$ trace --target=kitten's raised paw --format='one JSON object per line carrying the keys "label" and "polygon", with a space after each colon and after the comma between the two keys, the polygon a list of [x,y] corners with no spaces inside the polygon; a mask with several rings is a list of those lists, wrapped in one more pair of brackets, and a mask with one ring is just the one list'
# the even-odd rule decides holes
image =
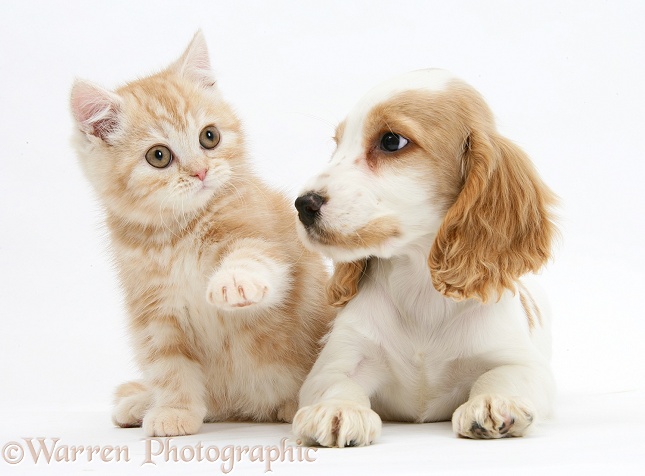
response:
{"label": "kitten's raised paw", "polygon": [[493,439],[509,437],[519,437],[524,435],[534,419],[535,412],[530,403],[518,398],[508,397],[497,395],[481,395],[473,398],[462,405],[454,412],[452,419],[453,430],[461,437],[476,439]]}
{"label": "kitten's raised paw", "polygon": [[208,302],[223,310],[234,310],[251,306],[256,305],[264,300],[270,292],[270,286],[267,280],[260,271],[242,268],[226,268],[218,271],[211,277],[207,290],[207,298]]}
{"label": "kitten's raised paw", "polygon": [[193,411],[186,409],[170,407],[154,407],[147,412],[143,420],[143,428],[146,435],[152,437],[156,436],[160,437],[189,435],[197,433],[203,422],[203,417]]}

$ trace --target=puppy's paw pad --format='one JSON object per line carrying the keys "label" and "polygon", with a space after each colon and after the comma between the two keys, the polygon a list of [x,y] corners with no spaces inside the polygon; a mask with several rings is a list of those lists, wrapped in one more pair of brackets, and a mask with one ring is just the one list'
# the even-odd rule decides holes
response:
{"label": "puppy's paw pad", "polygon": [[505,397],[498,395],[481,395],[473,398],[459,407],[454,413],[452,418],[453,430],[461,437],[476,439],[491,439],[523,436],[534,419],[535,412],[531,404],[525,400],[512,397]]}
{"label": "puppy's paw pad", "polygon": [[339,400],[332,400],[301,408],[296,414],[293,421],[293,431],[305,444],[332,447],[366,446],[372,443],[380,434],[382,424],[379,416],[368,407],[351,402]]}

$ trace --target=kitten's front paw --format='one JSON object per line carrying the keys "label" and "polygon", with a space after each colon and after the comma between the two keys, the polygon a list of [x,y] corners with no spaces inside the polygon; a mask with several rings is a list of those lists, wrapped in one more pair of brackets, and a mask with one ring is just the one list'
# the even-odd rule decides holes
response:
{"label": "kitten's front paw", "polygon": [[454,412],[452,419],[453,430],[460,436],[475,439],[489,439],[509,437],[519,437],[524,435],[534,419],[535,412],[530,403],[522,399],[497,395],[480,395],[473,398],[462,405]]}
{"label": "kitten's front paw", "polygon": [[227,267],[216,272],[211,278],[207,290],[207,298],[208,302],[223,310],[233,310],[247,307],[258,304],[267,298],[270,293],[270,285],[268,281],[261,271],[237,267]]}
{"label": "kitten's front paw", "polygon": [[189,435],[197,433],[203,422],[203,417],[196,412],[187,409],[161,406],[150,409],[143,418],[143,429],[147,436],[153,437],[157,436],[160,437]]}
{"label": "kitten's front paw", "polygon": [[301,408],[296,414],[293,420],[293,433],[302,440],[304,444],[312,445],[317,444],[328,447],[367,446],[379,436],[382,425],[380,417],[368,407],[351,402],[339,400],[332,400]]}

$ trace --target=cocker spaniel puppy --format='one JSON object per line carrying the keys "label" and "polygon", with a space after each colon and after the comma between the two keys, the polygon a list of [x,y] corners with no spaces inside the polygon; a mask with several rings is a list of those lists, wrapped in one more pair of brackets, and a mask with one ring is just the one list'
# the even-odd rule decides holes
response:
{"label": "cocker spaniel puppy", "polygon": [[550,330],[548,311],[538,291],[519,278],[526,273],[538,271],[550,257],[555,228],[551,211],[556,198],[541,180],[524,152],[497,132],[492,113],[476,90],[443,70],[421,70],[395,77],[369,92],[337,128],[335,139],[338,146],[327,169],[312,179],[295,203],[299,213],[299,235],[307,246],[335,260],[335,272],[328,289],[329,297],[341,310],[323,350],[300,392],[300,408],[293,421],[294,433],[306,443],[340,447],[371,444],[380,434],[382,420],[421,422],[451,421],[456,434],[470,438],[497,438],[524,435],[530,425],[550,411],[555,388],[550,367]]}

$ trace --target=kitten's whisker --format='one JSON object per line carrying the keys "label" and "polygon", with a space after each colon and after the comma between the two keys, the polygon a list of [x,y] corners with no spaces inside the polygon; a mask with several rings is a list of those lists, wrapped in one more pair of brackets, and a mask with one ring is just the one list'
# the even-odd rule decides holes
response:
{"label": "kitten's whisker", "polygon": [[170,203],[170,209],[173,217],[177,223],[179,223],[176,217],[175,212],[175,205],[174,200],[170,201],[174,197],[177,186],[175,186],[168,191],[162,199],[160,203],[160,216],[162,228],[166,230],[173,237],[177,238],[180,236],[174,231],[173,227],[165,222],[165,215],[164,211],[166,207],[165,208],[165,203]]}
{"label": "kitten's whisker", "polygon": [[184,199],[185,195],[184,194],[181,198],[181,203],[180,201],[181,207],[181,220],[182,220],[181,224],[180,224],[182,228],[186,226],[188,220],[186,219],[187,215],[185,211],[184,203]]}
{"label": "kitten's whisker", "polygon": [[164,211],[164,204],[167,198],[163,197],[160,201],[159,208],[159,215],[162,228],[163,229],[168,229],[168,231],[170,231],[166,225],[165,223],[164,214],[163,209]]}
{"label": "kitten's whisker", "polygon": [[178,194],[179,202],[177,208],[177,212],[179,216],[174,215],[178,225],[180,229],[183,229],[186,225],[187,222],[184,204],[185,198],[189,191],[188,186],[184,185],[181,189]]}
{"label": "kitten's whisker", "polygon": [[246,205],[244,197],[235,185],[230,179],[226,184],[226,189],[231,190],[233,191],[237,198],[237,200],[241,202],[243,206],[247,206]]}
{"label": "kitten's whisker", "polygon": [[262,189],[258,184],[257,182],[258,181],[250,180],[246,177],[242,175],[236,175],[236,171],[233,171],[232,179],[233,178],[244,184],[253,186],[262,196],[265,201],[267,199],[266,190]]}

